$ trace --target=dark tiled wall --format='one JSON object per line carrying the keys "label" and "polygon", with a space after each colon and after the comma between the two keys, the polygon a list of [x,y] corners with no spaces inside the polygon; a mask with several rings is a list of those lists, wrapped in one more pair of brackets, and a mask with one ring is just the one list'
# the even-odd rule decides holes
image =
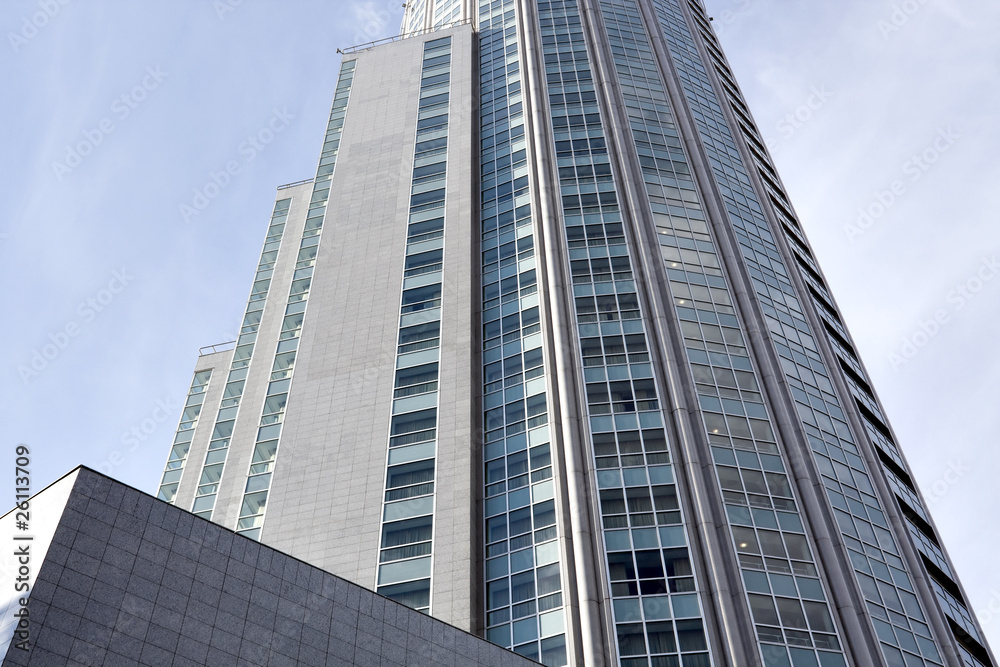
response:
{"label": "dark tiled wall", "polygon": [[11,646],[2,665],[457,665],[518,666],[536,664],[462,631],[290,557],[86,469],[81,469],[31,594],[31,649],[28,653]]}

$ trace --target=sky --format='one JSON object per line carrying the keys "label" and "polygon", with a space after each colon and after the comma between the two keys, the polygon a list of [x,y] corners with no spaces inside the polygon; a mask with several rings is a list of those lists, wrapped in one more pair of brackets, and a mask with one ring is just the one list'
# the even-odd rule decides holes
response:
{"label": "sky", "polygon": [[[401,17],[401,1],[273,0],[1,0],[0,80],[6,83],[0,102],[0,277],[2,306],[0,387],[4,425],[1,447],[13,465],[16,444],[31,449],[32,488],[39,490],[81,463],[154,494],[200,347],[235,339],[277,187],[313,176],[340,61],[336,49],[395,34]],[[992,516],[999,505],[1000,358],[992,347],[1000,336],[1000,129],[1000,6],[994,0],[848,0],[801,3],[773,0],[708,0],[714,25],[917,480],[988,637],[1000,648],[1000,524]]]}

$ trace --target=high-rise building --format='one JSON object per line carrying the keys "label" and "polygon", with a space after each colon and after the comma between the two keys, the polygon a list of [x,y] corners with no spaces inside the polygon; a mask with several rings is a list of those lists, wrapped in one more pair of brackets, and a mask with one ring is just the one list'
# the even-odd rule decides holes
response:
{"label": "high-rise building", "polygon": [[683,0],[415,0],[407,5],[402,38],[345,50],[315,180],[280,187],[236,346],[201,355],[158,495],[172,503],[548,665],[839,667],[996,665],[758,131],[700,2]]}

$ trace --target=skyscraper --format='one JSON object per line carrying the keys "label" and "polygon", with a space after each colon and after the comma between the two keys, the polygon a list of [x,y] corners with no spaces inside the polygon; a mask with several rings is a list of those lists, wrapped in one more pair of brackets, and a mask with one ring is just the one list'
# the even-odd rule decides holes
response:
{"label": "skyscraper", "polygon": [[200,356],[159,494],[165,500],[549,665],[698,666],[981,665],[995,664],[783,187],[700,3],[692,0],[461,1],[408,3],[400,39],[346,49],[315,180],[280,187],[236,346]]}

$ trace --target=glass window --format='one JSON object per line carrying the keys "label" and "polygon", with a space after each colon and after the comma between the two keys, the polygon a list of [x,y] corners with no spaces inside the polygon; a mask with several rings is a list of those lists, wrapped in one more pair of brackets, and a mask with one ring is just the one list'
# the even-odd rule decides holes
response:
{"label": "glass window", "polygon": [[382,547],[397,546],[430,540],[432,535],[432,516],[426,516],[417,518],[388,523],[383,526],[382,537]]}
{"label": "glass window", "polygon": [[416,609],[426,608],[429,604],[430,590],[430,579],[423,580],[387,586],[381,586],[376,590],[379,594]]}
{"label": "glass window", "polygon": [[433,459],[396,466],[392,466],[388,468],[386,488],[390,489],[428,482],[434,480],[434,469],[435,463]]}

